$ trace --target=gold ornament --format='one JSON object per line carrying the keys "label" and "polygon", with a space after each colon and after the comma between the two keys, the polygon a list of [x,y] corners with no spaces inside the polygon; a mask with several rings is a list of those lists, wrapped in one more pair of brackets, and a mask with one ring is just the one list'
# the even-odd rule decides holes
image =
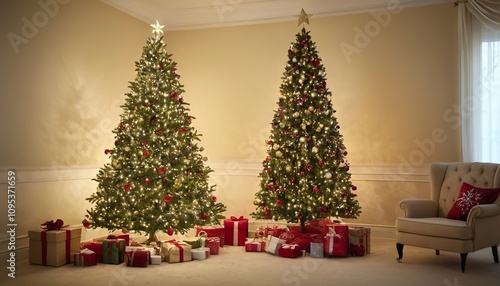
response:
{"label": "gold ornament", "polygon": [[138,215],[139,213],[137,210],[133,212],[134,215]]}

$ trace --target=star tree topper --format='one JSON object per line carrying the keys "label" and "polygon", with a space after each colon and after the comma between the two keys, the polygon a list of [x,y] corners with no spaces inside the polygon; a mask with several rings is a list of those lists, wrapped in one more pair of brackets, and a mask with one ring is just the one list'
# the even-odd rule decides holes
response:
{"label": "star tree topper", "polygon": [[303,10],[305,9],[301,9],[301,10],[298,21],[298,26],[299,26],[304,23],[305,23],[309,24],[309,18],[313,15],[311,14],[312,15],[305,14],[307,13]]}
{"label": "star tree topper", "polygon": [[164,27],[164,25],[160,25],[158,21],[159,20],[156,20],[156,24],[151,24],[151,28],[152,27],[154,28],[152,33],[154,34],[156,38],[161,37],[162,33],[163,35],[163,30],[162,30]]}

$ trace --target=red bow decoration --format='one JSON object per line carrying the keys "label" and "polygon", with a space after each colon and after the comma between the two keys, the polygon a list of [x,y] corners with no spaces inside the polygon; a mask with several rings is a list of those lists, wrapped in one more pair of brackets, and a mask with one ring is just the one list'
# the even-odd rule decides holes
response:
{"label": "red bow decoration", "polygon": [[229,218],[233,221],[237,221],[244,220],[244,218],[245,217],[241,216],[238,218],[234,217],[236,216],[232,216]]}
{"label": "red bow decoration", "polygon": [[64,225],[64,223],[62,219],[58,219],[54,222],[53,220],[49,221],[47,221],[41,224],[41,228],[48,231],[53,230],[60,230],[60,229],[68,226],[69,225]]}

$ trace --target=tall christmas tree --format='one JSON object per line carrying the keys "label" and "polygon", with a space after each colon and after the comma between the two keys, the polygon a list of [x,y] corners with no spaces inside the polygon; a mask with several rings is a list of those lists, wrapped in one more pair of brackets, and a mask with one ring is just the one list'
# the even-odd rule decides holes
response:
{"label": "tall christmas tree", "polygon": [[176,64],[165,50],[162,27],[157,23],[153,27],[153,36],[148,39],[143,51],[141,59],[136,63],[136,77],[134,82],[130,82],[129,88],[118,126],[113,131],[115,135],[115,147],[104,151],[110,158],[110,162],[100,169],[95,180],[98,184],[97,191],[86,200],[95,205],[87,213],[84,224],[94,228],[101,227],[110,230],[134,231],[149,235],[149,241],[156,240],[158,230],[171,234],[175,232],[184,233],[197,225],[219,223],[226,208],[213,194],[215,186],[209,186],[208,181],[211,169],[203,164],[208,159],[200,154],[204,149],[197,145],[201,135],[191,126],[193,117],[188,114],[188,105],[182,95],[184,91],[176,71]]}
{"label": "tall christmas tree", "polygon": [[[291,223],[300,222],[301,228],[305,232],[305,221],[331,217],[356,218],[360,213],[360,207],[355,195],[356,186],[352,185],[348,162],[346,158],[347,153],[330,98],[331,94],[326,85],[326,72],[309,32],[304,27],[296,36],[296,41],[292,43],[288,51],[288,61],[283,75],[278,106],[273,117],[270,136],[266,143],[268,147],[267,156],[263,162],[263,169],[260,175],[260,189],[256,194],[255,204],[257,209],[251,214],[254,218],[261,219],[285,220]],[[304,21],[308,23],[308,15],[302,10],[299,25]]]}

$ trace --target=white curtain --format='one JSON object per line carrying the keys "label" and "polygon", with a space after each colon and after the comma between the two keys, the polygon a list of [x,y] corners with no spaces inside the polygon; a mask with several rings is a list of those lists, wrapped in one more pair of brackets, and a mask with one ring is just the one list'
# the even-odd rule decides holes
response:
{"label": "white curtain", "polygon": [[500,163],[500,0],[469,0],[459,5],[459,21],[461,63],[460,68],[460,78],[462,138],[462,149],[463,161],[492,162]]}

